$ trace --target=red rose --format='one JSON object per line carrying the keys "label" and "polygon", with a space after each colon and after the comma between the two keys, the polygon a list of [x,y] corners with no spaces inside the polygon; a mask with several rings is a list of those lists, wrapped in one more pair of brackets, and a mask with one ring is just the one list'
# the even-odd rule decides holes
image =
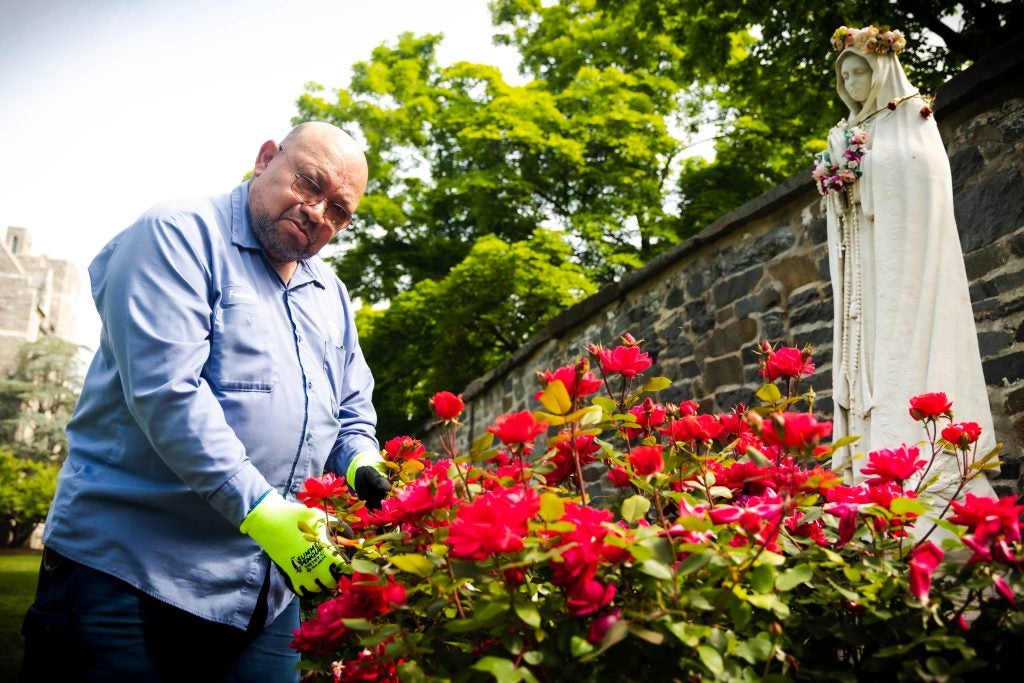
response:
{"label": "red rose", "polygon": [[625,377],[634,377],[650,367],[653,362],[647,352],[642,352],[638,346],[620,346],[611,351],[603,349],[599,350],[599,357],[602,369],[607,374],[620,374]]}
{"label": "red rose", "polygon": [[940,415],[952,419],[952,401],[942,392],[920,394],[909,400],[909,412],[913,419],[917,421],[937,419]]}
{"label": "red rose", "polygon": [[611,610],[597,615],[592,622],[587,637],[588,642],[595,644],[601,643],[610,628],[621,620],[621,613],[619,609],[615,608]]}
{"label": "red rose", "polygon": [[673,441],[710,441],[718,437],[723,432],[724,427],[716,416],[705,414],[700,415],[688,415],[675,420],[668,429],[661,430],[663,434],[670,435]]}
{"label": "red rose", "polygon": [[871,477],[865,481],[868,486],[890,482],[901,484],[906,481],[926,464],[926,460],[919,457],[919,450],[917,446],[910,447],[902,446],[896,449],[883,448],[879,450],[868,453],[868,464],[862,469],[862,473]]}
{"label": "red rose", "polygon": [[819,422],[813,413],[785,413],[773,415],[771,420],[764,420],[762,427],[762,436],[765,442],[774,446],[801,449],[816,447],[822,438],[828,437],[832,432],[832,422]]}
{"label": "red rose", "polygon": [[942,430],[941,437],[958,448],[965,448],[976,442],[980,435],[982,428],[975,422],[952,423]]}
{"label": "red rose", "polygon": [[927,602],[931,585],[932,575],[944,556],[943,550],[929,541],[912,550],[909,556],[909,586],[913,596],[922,602]]}
{"label": "red rose", "polygon": [[[574,365],[564,366],[553,371],[547,370],[541,376],[542,383],[545,387],[553,381],[561,381],[567,392],[572,397],[583,397],[598,391],[602,385],[601,380],[596,379],[592,372],[586,369],[587,365],[584,363]],[[544,391],[535,393],[534,397],[538,400]]]}
{"label": "red rose", "polygon": [[519,412],[500,416],[495,421],[495,425],[487,428],[490,432],[494,434],[506,445],[529,443],[546,430],[547,422],[537,422],[532,413],[528,409]]}
{"label": "red rose", "polygon": [[626,470],[620,466],[615,466],[609,469],[609,478],[615,487],[620,488],[624,488],[630,485],[630,476],[627,470]]}
{"label": "red rose", "polygon": [[798,378],[802,375],[809,375],[816,368],[809,355],[805,355],[801,350],[794,347],[784,347],[768,354],[759,372],[770,382],[774,381],[779,378]]}
{"label": "red rose", "polygon": [[447,391],[437,392],[429,401],[438,419],[446,421],[456,420],[464,408],[464,404],[461,394],[455,395]]}
{"label": "red rose", "polygon": [[659,445],[651,445],[649,446],[640,446],[632,450],[627,457],[627,459],[637,475],[641,476],[658,473],[662,470],[664,465],[662,453],[662,447]]}
{"label": "red rose", "polygon": [[400,463],[409,460],[423,460],[426,450],[422,442],[411,437],[407,436],[397,436],[386,442],[384,446],[384,454],[386,459],[393,462]]}
{"label": "red rose", "polygon": [[337,477],[331,473],[326,473],[318,478],[308,478],[304,483],[303,487],[297,494],[298,500],[310,508],[326,509],[327,499],[345,496],[349,491],[344,477]]}
{"label": "red rose", "polygon": [[923,106],[919,111],[922,118],[926,119],[930,117],[932,113],[932,109],[928,106]]}

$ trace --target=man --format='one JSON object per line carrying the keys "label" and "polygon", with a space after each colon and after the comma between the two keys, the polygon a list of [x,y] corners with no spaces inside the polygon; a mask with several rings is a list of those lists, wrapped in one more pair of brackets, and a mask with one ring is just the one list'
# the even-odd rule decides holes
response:
{"label": "man", "polygon": [[336,587],[344,559],[334,552],[323,515],[294,501],[305,479],[327,470],[345,476],[368,505],[377,506],[390,486],[377,468],[382,467],[371,397],[373,381],[360,348],[347,289],[316,255],[350,221],[368,183],[366,160],[353,139],[331,124],[312,122],[296,126],[280,144],[267,140],[259,150],[252,178],[224,196],[159,204],[114,238],[89,265],[93,296],[103,324],[100,343],[68,430],[69,452],[45,529],[43,556],[36,599],[25,617],[24,681],[66,677],[91,681],[297,681],[297,654],[288,647],[299,620],[298,595]]}

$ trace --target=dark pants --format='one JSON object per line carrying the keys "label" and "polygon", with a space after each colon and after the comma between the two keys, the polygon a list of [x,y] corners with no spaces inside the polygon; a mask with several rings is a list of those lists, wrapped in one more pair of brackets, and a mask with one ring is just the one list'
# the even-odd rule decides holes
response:
{"label": "dark pants", "polygon": [[261,628],[267,610],[263,594],[248,630],[207,621],[149,596],[113,576],[88,568],[47,549],[43,556],[35,602],[30,606],[23,624],[25,651],[21,676],[23,683],[57,680],[69,680],[108,683],[130,682],[135,683],[240,683],[245,682],[274,683],[297,682],[299,654],[288,646],[299,623],[298,599],[268,627]]}

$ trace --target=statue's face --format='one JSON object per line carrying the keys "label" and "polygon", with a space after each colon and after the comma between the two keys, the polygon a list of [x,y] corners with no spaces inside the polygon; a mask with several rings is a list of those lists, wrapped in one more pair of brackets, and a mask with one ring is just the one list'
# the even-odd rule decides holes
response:
{"label": "statue's face", "polygon": [[840,66],[840,77],[847,92],[857,103],[863,103],[867,98],[870,91],[872,76],[872,69],[865,59],[855,54],[849,54]]}

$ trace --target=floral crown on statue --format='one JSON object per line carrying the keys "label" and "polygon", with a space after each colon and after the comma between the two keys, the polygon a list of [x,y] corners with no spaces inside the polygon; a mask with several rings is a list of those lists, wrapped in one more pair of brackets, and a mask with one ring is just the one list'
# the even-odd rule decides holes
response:
{"label": "floral crown on statue", "polygon": [[840,52],[846,48],[852,47],[864,53],[886,54],[890,53],[897,55],[902,52],[906,45],[906,40],[903,33],[897,30],[883,30],[873,25],[858,29],[841,26],[834,32],[831,38],[831,45],[835,51]]}

